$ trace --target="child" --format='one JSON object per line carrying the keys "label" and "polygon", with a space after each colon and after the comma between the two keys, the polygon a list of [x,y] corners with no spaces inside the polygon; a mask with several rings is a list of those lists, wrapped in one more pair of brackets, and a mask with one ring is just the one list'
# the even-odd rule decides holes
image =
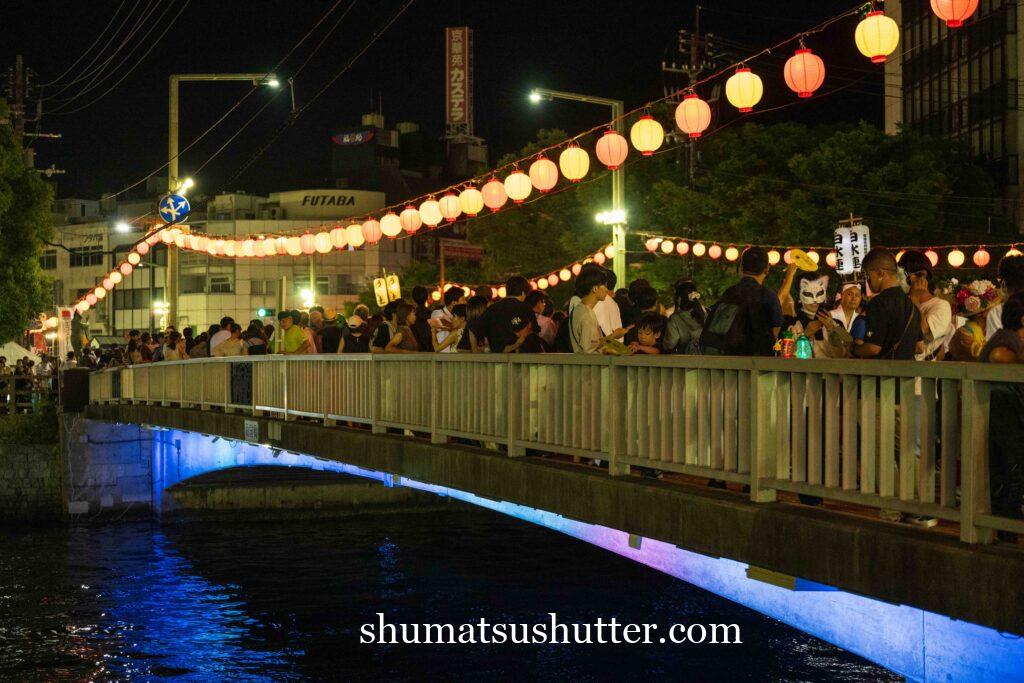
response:
{"label": "child", "polygon": [[663,353],[661,339],[666,326],[666,318],[659,313],[649,312],[642,315],[633,328],[626,335],[625,342],[632,353],[658,355]]}

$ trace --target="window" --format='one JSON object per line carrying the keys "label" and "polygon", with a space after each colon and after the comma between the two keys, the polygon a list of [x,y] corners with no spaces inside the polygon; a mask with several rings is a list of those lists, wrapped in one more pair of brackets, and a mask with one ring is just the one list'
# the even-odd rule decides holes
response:
{"label": "window", "polygon": [[316,279],[316,289],[318,295],[330,295],[330,278],[327,276],[318,276]]}
{"label": "window", "polygon": [[104,255],[101,246],[90,246],[71,249],[70,262],[70,267],[79,267],[101,265],[103,264]]}
{"label": "window", "polygon": [[250,280],[250,294],[255,295],[264,295],[264,280]]}
{"label": "window", "polygon": [[210,293],[231,293],[233,290],[231,278],[230,276],[210,276]]}
{"label": "window", "polygon": [[158,288],[154,290],[153,299],[150,298],[150,290],[147,288],[139,288],[135,289],[116,289],[112,291],[115,310],[140,309],[149,309],[152,300],[163,301],[163,288]]}
{"label": "window", "polygon": [[43,252],[43,254],[39,257],[40,267],[45,270],[55,270],[57,266],[57,253],[56,249],[48,249]]}

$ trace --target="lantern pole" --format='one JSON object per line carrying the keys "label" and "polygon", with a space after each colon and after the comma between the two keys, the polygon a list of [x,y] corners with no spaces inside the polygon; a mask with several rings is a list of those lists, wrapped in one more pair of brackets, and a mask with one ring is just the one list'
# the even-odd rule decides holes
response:
{"label": "lantern pole", "polygon": [[[592,96],[577,93],[539,88],[534,88],[530,94],[531,101],[537,102],[543,99],[552,100],[557,99],[601,105],[611,107],[612,127],[620,135],[624,135],[624,101]],[[620,286],[626,286],[626,246],[627,228],[624,222],[612,224],[612,243],[615,249],[615,257],[613,261],[613,271]],[[612,178],[612,210],[615,216],[624,216],[625,190],[624,168],[620,166],[611,172]]]}

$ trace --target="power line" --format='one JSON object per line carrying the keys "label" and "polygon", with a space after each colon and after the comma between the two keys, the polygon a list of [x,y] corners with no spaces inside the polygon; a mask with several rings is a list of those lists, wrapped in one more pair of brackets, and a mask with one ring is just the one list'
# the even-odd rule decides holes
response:
{"label": "power line", "polygon": [[99,42],[113,24],[127,1],[128,0],[121,0],[121,2],[108,23],[84,52],[61,74],[49,82],[43,84],[39,87],[48,87],[57,83],[75,68],[80,61],[85,58]]}

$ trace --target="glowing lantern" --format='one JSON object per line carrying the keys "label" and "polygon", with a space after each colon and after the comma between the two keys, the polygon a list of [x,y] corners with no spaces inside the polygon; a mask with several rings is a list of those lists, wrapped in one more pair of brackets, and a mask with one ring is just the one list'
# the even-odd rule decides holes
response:
{"label": "glowing lantern", "polygon": [[346,247],[348,243],[345,229],[339,225],[335,225],[335,227],[331,230],[329,234],[332,244],[335,249],[342,249]]}
{"label": "glowing lantern", "polygon": [[482,188],[482,195],[484,204],[493,212],[498,211],[507,201],[508,197],[503,183],[493,176]]}
{"label": "glowing lantern", "polygon": [[816,264],[820,263],[820,256],[817,252],[812,250],[808,250],[807,254],[810,259]]}
{"label": "glowing lantern", "polygon": [[532,192],[533,186],[528,176],[520,170],[516,169],[504,180],[504,188],[507,195],[510,198],[517,204],[521,204]]}
{"label": "glowing lantern", "polygon": [[587,152],[574,143],[570,143],[568,147],[562,151],[559,157],[559,167],[563,176],[572,182],[577,182],[581,179],[586,176],[589,171],[590,160]]}
{"label": "glowing lantern", "polygon": [[205,252],[208,250],[209,238],[205,236],[200,236],[197,240],[196,246],[196,250],[199,251]]}
{"label": "glowing lantern", "polygon": [[773,249],[768,252],[768,257],[770,265],[777,265],[781,259],[781,255],[778,251]]}
{"label": "glowing lantern", "polygon": [[315,236],[310,232],[305,232],[300,238],[300,247],[302,254],[309,255],[315,252]]}
{"label": "glowing lantern", "polygon": [[964,252],[958,249],[952,249],[947,256],[947,260],[950,265],[955,268],[958,268],[964,264],[965,260],[965,256]]}
{"label": "glowing lantern", "polygon": [[[498,298],[498,289],[494,287],[490,287],[488,290],[490,294],[490,299],[494,299]],[[531,284],[534,289],[536,288],[536,283],[531,281]]]}
{"label": "glowing lantern", "polygon": [[760,101],[763,95],[763,81],[747,67],[741,67],[726,81],[726,94],[728,101],[742,113],[752,112],[754,106]]}
{"label": "glowing lantern", "polygon": [[664,140],[664,131],[663,126],[650,115],[644,115],[632,125],[630,132],[630,139],[634,147],[644,156],[651,156],[662,144]]}
{"label": "glowing lantern", "polygon": [[461,289],[463,289],[464,296],[468,297],[471,295],[471,291],[469,287],[465,286]]}
{"label": "glowing lantern", "polygon": [[867,14],[856,28],[855,39],[858,50],[874,63],[884,63],[890,54],[896,50],[899,42],[899,27],[896,22],[881,11],[875,11]]}
{"label": "glowing lantern", "polygon": [[605,255],[601,252],[596,252],[593,257],[593,261],[599,265],[603,265],[606,261]]}
{"label": "glowing lantern", "polygon": [[375,218],[370,218],[362,224],[362,234],[366,242],[372,245],[380,241],[383,233],[379,222]]}
{"label": "glowing lantern", "polygon": [[800,98],[809,98],[823,84],[826,72],[824,62],[809,49],[801,47],[786,63],[784,71],[785,82],[790,89],[797,93]]}
{"label": "glowing lantern", "polygon": [[207,253],[212,256],[216,256],[218,252],[218,245],[223,244],[223,240],[215,240],[211,239],[207,241],[206,249]]}
{"label": "glowing lantern", "polygon": [[83,314],[89,310],[90,306],[87,301],[83,300],[77,303],[75,307],[77,311],[81,314]]}
{"label": "glowing lantern", "polygon": [[701,257],[705,255],[707,248],[703,243],[697,242],[692,245],[692,249],[693,255],[697,257]]}
{"label": "glowing lantern", "polygon": [[137,265],[141,261],[141,257],[136,253],[128,253],[127,261],[132,265]]}
{"label": "glowing lantern", "polygon": [[459,202],[463,213],[470,217],[474,217],[480,213],[484,206],[483,194],[475,186],[469,186],[462,190],[459,195]]}
{"label": "glowing lantern", "polygon": [[353,248],[360,248],[365,242],[365,238],[361,224],[353,223],[345,228],[345,235],[349,246]]}
{"label": "glowing lantern", "polygon": [[242,242],[241,255],[245,257],[253,257],[256,255],[255,248],[255,241],[251,239],[247,239]]}
{"label": "glowing lantern", "polygon": [[901,261],[903,257],[906,252],[905,250],[900,250],[896,256],[896,260],[898,264]]}
{"label": "glowing lantern", "polygon": [[691,139],[700,138],[703,132],[709,127],[712,115],[710,107],[707,102],[698,97],[694,92],[686,95],[675,111],[675,121],[680,130],[688,134]]}
{"label": "glowing lantern", "polygon": [[298,256],[302,254],[302,247],[300,238],[297,236],[286,237],[285,248],[287,254],[291,256]]}
{"label": "glowing lantern", "polygon": [[[237,244],[233,239],[224,241],[222,253],[226,256],[231,257],[235,257],[237,254]],[[303,244],[300,240],[300,246]]]}
{"label": "glowing lantern", "polygon": [[129,262],[125,262],[120,265],[119,268],[120,273],[124,276],[130,276],[134,269],[134,265]]}
{"label": "glowing lantern", "polygon": [[123,279],[122,273],[118,270],[114,270],[108,276],[111,281],[114,285],[120,284]]}
{"label": "glowing lantern", "polygon": [[826,264],[832,268],[836,268],[837,264],[837,256],[834,251],[830,252],[826,255]]}
{"label": "glowing lantern", "polygon": [[430,227],[435,227],[442,222],[443,218],[438,202],[432,198],[429,198],[421,204],[419,208],[419,213],[422,223]]}
{"label": "glowing lantern", "polygon": [[174,235],[172,229],[164,229],[159,234],[159,240],[165,244],[169,244],[173,243],[174,239]]}
{"label": "glowing lantern", "polygon": [[614,170],[618,169],[628,156],[629,147],[624,137],[613,130],[607,130],[598,141],[595,148],[595,152],[599,160],[610,170]]}
{"label": "glowing lantern", "polygon": [[399,216],[403,230],[408,234],[412,234],[418,231],[422,225],[422,221],[418,210],[413,206],[407,205],[403,210]]}
{"label": "glowing lantern", "polygon": [[928,259],[933,267],[937,267],[939,260],[939,255],[933,250],[928,249],[925,253],[925,255]]}
{"label": "glowing lantern", "polygon": [[267,257],[274,256],[276,253],[276,241],[271,238],[265,238],[260,240],[259,248],[262,254]]}
{"label": "glowing lantern", "polygon": [[733,246],[729,246],[725,251],[725,256],[727,261],[734,262],[738,259],[740,254],[738,249]]}
{"label": "glowing lantern", "polygon": [[556,286],[559,282],[559,276],[556,274],[552,274],[548,276],[547,281],[550,286]]}
{"label": "glowing lantern", "polygon": [[94,293],[90,292],[86,295],[85,299],[89,306],[95,306],[98,300],[98,298]]}
{"label": "glowing lantern", "polygon": [[146,242],[141,242],[135,246],[134,250],[141,255],[145,255],[150,249],[150,245]]}
{"label": "glowing lantern", "polygon": [[498,295],[500,298],[504,298],[507,296],[507,292],[506,287],[503,285],[498,288]]}
{"label": "glowing lantern", "polygon": [[543,193],[549,191],[556,185],[558,178],[558,169],[555,163],[543,156],[539,156],[530,166],[529,171],[529,178],[534,188]]}
{"label": "glowing lantern", "polygon": [[722,255],[723,251],[720,245],[716,244],[712,244],[708,249],[708,256],[714,260],[719,259]]}
{"label": "glowing lantern", "polygon": [[[539,288],[539,283],[535,280],[531,280],[529,283],[531,290],[535,290]],[[497,296],[497,290],[493,289],[494,294],[494,298],[498,297]]]}
{"label": "glowing lantern", "polygon": [[647,239],[645,243],[645,248],[650,252],[655,252],[659,246],[659,242],[658,238],[652,238]]}
{"label": "glowing lantern", "polygon": [[432,292],[431,297],[434,301],[440,301],[441,297],[441,292],[440,292],[436,290]]}
{"label": "glowing lantern", "polygon": [[606,258],[610,259],[614,259],[616,255],[616,249],[613,245],[609,245],[604,248],[603,252]]}
{"label": "glowing lantern", "polygon": [[537,281],[537,288],[541,290],[546,290],[549,286],[548,280],[545,278],[539,278]]}
{"label": "glowing lantern", "polygon": [[382,217],[380,221],[381,230],[384,236],[391,238],[395,237],[401,233],[402,229],[401,221],[398,215],[390,211]]}
{"label": "glowing lantern", "polygon": [[152,246],[161,241],[160,233],[153,233],[146,238],[145,242],[151,246]]}
{"label": "glowing lantern", "polygon": [[793,263],[793,259],[792,255],[791,250],[786,250],[783,255],[783,259],[786,264],[789,265]]}
{"label": "glowing lantern", "polygon": [[946,22],[948,28],[957,28],[962,26],[965,20],[972,16],[978,8],[978,0],[931,0],[931,7],[933,11],[938,17]]}
{"label": "glowing lantern", "polygon": [[198,246],[199,242],[201,238],[199,235],[193,235],[191,234],[185,237],[185,245],[188,249],[192,250],[196,250]]}
{"label": "glowing lantern", "polygon": [[98,286],[93,290],[93,294],[97,300],[101,300],[106,296],[107,290],[102,287],[103,286]]}
{"label": "glowing lantern", "polygon": [[689,243],[684,241],[680,241],[676,246],[676,251],[680,256],[684,256],[689,253],[690,249]]}
{"label": "glowing lantern", "polygon": [[661,249],[664,254],[670,254],[675,248],[674,243],[669,240],[664,240],[661,244]]}
{"label": "glowing lantern", "polygon": [[983,248],[979,248],[973,256],[973,261],[976,266],[980,268],[986,267],[990,262],[990,254]]}
{"label": "glowing lantern", "polygon": [[108,291],[113,289],[114,285],[113,281],[107,276],[101,283],[104,290]]}
{"label": "glowing lantern", "polygon": [[174,235],[174,243],[177,248],[185,248],[187,241],[188,235],[180,232]]}
{"label": "glowing lantern", "polygon": [[461,204],[459,198],[451,192],[447,192],[438,203],[441,214],[447,222],[453,222],[462,214]]}
{"label": "glowing lantern", "polygon": [[558,276],[563,282],[567,282],[572,278],[572,273],[567,269],[562,269]]}
{"label": "glowing lantern", "polygon": [[314,244],[315,249],[318,253],[325,254],[330,253],[334,248],[330,234],[324,230],[315,235]]}
{"label": "glowing lantern", "polygon": [[1021,256],[1022,252],[1018,249],[1016,245],[1010,248],[1004,256]]}
{"label": "glowing lantern", "polygon": [[577,277],[580,273],[582,269],[582,265],[579,263],[575,263],[571,268],[572,274]]}

